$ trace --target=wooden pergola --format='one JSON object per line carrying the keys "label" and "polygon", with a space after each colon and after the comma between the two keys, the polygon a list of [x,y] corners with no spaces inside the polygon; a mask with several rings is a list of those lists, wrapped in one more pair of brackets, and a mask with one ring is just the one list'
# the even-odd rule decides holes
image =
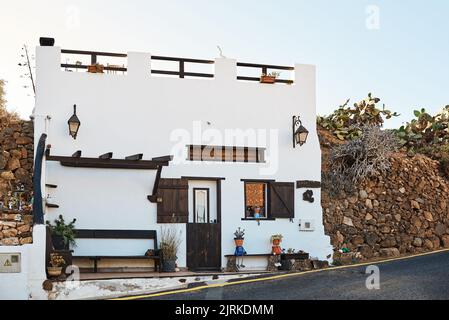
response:
{"label": "wooden pergola", "polygon": [[[40,186],[41,180],[42,161],[45,157],[45,161],[54,161],[59,162],[63,166],[81,168],[121,169],[153,170],[157,170],[152,192],[147,198],[150,202],[154,203],[158,202],[157,193],[161,176],[162,168],[169,165],[169,163],[173,158],[173,156],[168,156],[154,157],[149,160],[143,160],[143,153],[127,156],[123,159],[113,158],[113,152],[108,152],[100,155],[96,158],[90,157],[82,157],[82,151],[78,150],[70,156],[65,156],[51,155],[51,145],[45,146],[46,134],[43,134],[39,141],[36,155],[35,168],[34,190],[37,197],[42,197],[42,191]],[[35,200],[35,224],[43,224],[43,211],[41,202]],[[59,207],[54,204],[49,204],[48,207]],[[57,185],[46,185],[55,188]]]}

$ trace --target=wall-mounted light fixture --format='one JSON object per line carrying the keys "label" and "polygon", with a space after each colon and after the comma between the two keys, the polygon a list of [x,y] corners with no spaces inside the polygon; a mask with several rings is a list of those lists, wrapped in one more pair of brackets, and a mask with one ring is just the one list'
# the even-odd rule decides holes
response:
{"label": "wall-mounted light fixture", "polygon": [[79,119],[76,114],[76,105],[74,105],[73,108],[74,108],[74,112],[73,114],[68,121],[69,130],[69,134],[75,139],[76,139],[77,135],[80,125],[81,124]]}
{"label": "wall-mounted light fixture", "polygon": [[301,146],[306,142],[308,135],[309,131],[303,126],[301,121],[298,116],[293,116],[292,124],[293,138],[293,146],[295,149],[295,146],[299,144]]}

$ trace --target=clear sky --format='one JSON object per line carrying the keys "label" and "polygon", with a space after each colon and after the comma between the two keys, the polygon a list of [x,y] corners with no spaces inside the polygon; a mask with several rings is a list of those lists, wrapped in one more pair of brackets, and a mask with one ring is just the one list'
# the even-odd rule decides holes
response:
{"label": "clear sky", "polygon": [[22,88],[29,82],[19,77],[23,70],[16,64],[20,61],[21,47],[25,42],[33,51],[40,36],[56,37],[56,45],[72,49],[119,52],[142,51],[154,54],[203,58],[213,58],[218,56],[216,45],[220,45],[225,56],[235,58],[240,61],[277,64],[307,63],[317,65],[317,106],[319,114],[328,114],[348,98],[355,102],[365,97],[368,91],[379,97],[387,106],[401,113],[401,118],[390,121],[388,127],[393,127],[410,119],[414,108],[424,107],[434,113],[449,103],[449,1],[445,0],[313,0],[278,1],[258,0],[175,0],[158,1],[71,0],[0,0],[1,47],[0,54],[0,78],[7,80],[8,107],[26,118],[31,114],[34,102],[29,89]]}

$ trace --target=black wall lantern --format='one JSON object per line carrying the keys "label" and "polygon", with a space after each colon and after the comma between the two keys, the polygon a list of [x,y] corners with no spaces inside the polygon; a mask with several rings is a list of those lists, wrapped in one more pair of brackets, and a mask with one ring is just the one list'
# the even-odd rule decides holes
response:
{"label": "black wall lantern", "polygon": [[303,126],[301,121],[298,116],[293,116],[292,124],[293,136],[293,146],[295,149],[295,146],[299,144],[301,146],[306,142],[309,131]]}
{"label": "black wall lantern", "polygon": [[76,139],[77,135],[80,125],[81,124],[79,119],[76,114],[76,105],[74,105],[74,112],[73,114],[68,121],[69,130],[69,134],[75,139]]}

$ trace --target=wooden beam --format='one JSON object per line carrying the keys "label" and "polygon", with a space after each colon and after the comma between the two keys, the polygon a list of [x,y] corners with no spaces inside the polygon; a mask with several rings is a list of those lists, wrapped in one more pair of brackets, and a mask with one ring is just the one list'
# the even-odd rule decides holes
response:
{"label": "wooden beam", "polygon": [[80,158],[82,154],[82,152],[83,151],[80,150],[76,151],[76,152],[72,154],[72,157],[76,158]]}
{"label": "wooden beam", "polygon": [[77,158],[62,156],[47,156],[46,159],[48,161],[58,161],[64,166],[74,167],[95,168],[106,168],[129,169],[140,169],[155,170],[159,168],[159,166],[168,166],[168,162],[160,161],[143,160],[137,161],[128,160],[120,159],[110,159],[88,158],[82,158],[84,157]]}
{"label": "wooden beam", "polygon": [[161,176],[162,166],[159,166],[157,170],[156,176],[153,187],[152,195],[151,195],[147,197],[150,202],[154,203],[161,202],[159,198],[157,196],[157,191],[158,189]]}
{"label": "wooden beam", "polygon": [[102,160],[107,159],[112,159],[113,153],[114,152],[110,152],[103,154],[99,156],[99,159],[104,159]]}
{"label": "wooden beam", "polygon": [[51,208],[59,208],[59,205],[55,204],[47,203],[46,204],[45,203],[46,207]]}
{"label": "wooden beam", "polygon": [[132,161],[141,160],[143,158],[143,154],[141,153],[133,155],[131,155],[124,158],[127,160],[134,160]]}
{"label": "wooden beam", "polygon": [[194,180],[212,181],[224,180],[227,178],[221,177],[215,177],[197,176],[181,176],[181,179]]}
{"label": "wooden beam", "polygon": [[154,157],[153,156],[152,161],[171,161],[173,160],[173,156],[171,155],[166,155],[168,156]]}
{"label": "wooden beam", "polygon": [[296,181],[296,188],[321,188],[321,183],[320,181],[302,180],[298,180],[300,181]]}

